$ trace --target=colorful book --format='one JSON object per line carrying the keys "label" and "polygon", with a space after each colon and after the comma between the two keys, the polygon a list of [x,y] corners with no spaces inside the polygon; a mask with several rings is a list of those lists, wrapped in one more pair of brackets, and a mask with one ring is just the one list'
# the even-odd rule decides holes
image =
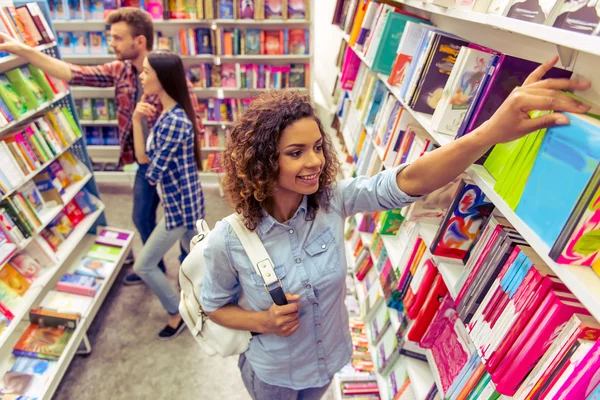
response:
{"label": "colorful book", "polygon": [[13,349],[14,356],[26,356],[32,358],[58,360],[65,349],[73,333],[73,330],[57,327],[42,327],[37,325],[31,324],[23,334]]}
{"label": "colorful book", "polygon": [[93,301],[92,297],[59,291],[51,290],[46,295],[40,304],[41,308],[59,313],[72,314],[83,316],[87,315],[87,312]]}
{"label": "colorful book", "polygon": [[84,257],[79,263],[79,265],[75,271],[75,274],[79,275],[86,276],[103,279],[109,277],[113,271],[116,265],[114,262],[87,257]]}
{"label": "colorful book", "polygon": [[59,291],[87,296],[94,297],[100,288],[102,283],[101,279],[86,276],[71,274],[64,274],[57,283],[56,288]]}

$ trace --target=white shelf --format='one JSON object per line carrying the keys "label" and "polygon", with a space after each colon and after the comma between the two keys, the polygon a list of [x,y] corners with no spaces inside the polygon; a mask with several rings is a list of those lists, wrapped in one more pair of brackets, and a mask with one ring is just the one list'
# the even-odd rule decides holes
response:
{"label": "white shelf", "polygon": [[120,146],[106,145],[88,145],[86,147],[89,155],[94,162],[102,163],[103,162],[117,162],[119,158],[120,150]]}
{"label": "white shelf", "polygon": [[[312,55],[297,55],[293,54],[283,55],[222,55],[202,54],[200,55],[181,55],[182,62],[189,61],[215,63],[222,61],[232,61],[236,62],[249,61],[258,61],[262,62],[283,61],[292,63],[299,62],[310,62]],[[96,55],[84,54],[66,54],[62,57],[65,62],[84,64],[91,64],[89,63],[99,64],[113,61],[117,59],[113,54],[100,54]]]}
{"label": "white shelf", "polygon": [[[116,266],[111,275],[104,280],[89,309],[86,315],[82,318],[69,343],[58,361],[57,370],[46,390],[42,399],[52,399],[55,392],[77,351],[89,328],[112,286],[122,267],[125,259],[130,250],[134,232],[128,232],[130,235],[128,242],[122,249]],[[83,257],[95,242],[95,235],[86,235],[74,251],[77,262]],[[74,263],[72,266],[72,271],[78,266]]]}
{"label": "white shelf", "polygon": [[458,293],[456,289],[456,285],[458,282],[464,270],[463,264],[442,262],[438,264],[438,270],[442,277],[453,299],[456,299]]}
{"label": "white shelf", "polygon": [[135,179],[136,173],[135,171],[94,171],[94,175],[96,182],[101,183],[128,183],[133,185]]}
{"label": "white shelf", "polygon": [[235,123],[234,122],[228,121],[214,121],[204,120],[203,123],[204,126],[231,126]]}
{"label": "white shelf", "polygon": [[419,223],[418,226],[418,230],[420,235],[428,248],[430,248],[435,238],[438,228],[437,226],[433,224],[429,224]]}
{"label": "white shelf", "polygon": [[414,391],[416,400],[425,400],[429,392],[434,384],[434,380],[429,365],[426,361],[418,360],[410,357],[406,357],[407,371],[409,377]]}
{"label": "white shelf", "polygon": [[224,151],[225,149],[225,147],[202,147],[202,149],[200,150],[205,151],[215,152]]}
{"label": "white shelf", "polygon": [[58,215],[70,201],[74,198],[77,193],[79,193],[91,178],[93,174],[88,174],[80,181],[73,183],[65,189],[65,193],[62,196],[63,204],[48,209],[44,209],[42,213],[38,214],[38,217],[42,225],[36,229],[32,236],[21,243],[19,248],[23,249],[27,247],[41,231],[47,227]]}
{"label": "white shelf", "polygon": [[371,242],[373,238],[373,233],[361,232],[359,232],[360,236],[364,246],[367,247],[369,247]]}
{"label": "white shelf", "polygon": [[[80,125],[83,126],[118,126],[118,121],[116,120],[80,120]],[[88,148],[91,146],[87,146]]]}
{"label": "white shelf", "polygon": [[441,379],[437,370],[437,369],[431,350],[427,349],[425,353],[430,370],[431,373],[438,390],[439,395],[440,394],[441,398],[444,398],[445,393],[443,392],[442,388]]}
{"label": "white shelf", "polygon": [[69,95],[69,91],[57,94],[54,98],[46,102],[41,103],[36,109],[28,111],[10,123],[0,129],[0,137],[9,132],[15,127],[25,122],[39,113],[44,111],[55,103],[61,100]]}
{"label": "white shelf", "polygon": [[78,224],[70,235],[60,246],[56,254],[56,264],[52,267],[46,270],[34,281],[29,289],[20,300],[18,309],[12,310],[14,317],[13,321],[0,336],[0,353],[6,353],[5,345],[13,346],[20,334],[16,337],[12,337],[19,329],[20,323],[28,314],[30,308],[39,302],[42,298],[50,289],[51,282],[56,282],[65,271],[65,264],[70,255],[77,249],[81,241],[102,213],[104,209],[104,205],[100,203],[99,209],[87,216]]}
{"label": "white shelf", "polygon": [[274,90],[296,90],[301,93],[308,94],[310,89],[306,88],[284,88],[280,89],[270,88],[225,88],[211,87],[209,88],[195,88],[195,92],[198,98],[206,99],[215,98],[242,98],[256,96],[262,93]]}
{"label": "white shelf", "polygon": [[49,161],[41,166],[40,168],[26,176],[15,188],[7,192],[4,196],[0,196],[0,201],[10,196],[14,193],[18,191],[18,189],[33,178],[39,173],[45,169],[52,163],[61,155],[71,148],[71,147],[78,139],[76,141],[70,144],[61,151],[59,152],[57,156],[53,158]]}
{"label": "white shelf", "polygon": [[[238,26],[267,27],[272,28],[277,27],[310,26],[312,21],[303,19],[275,19],[265,20],[243,19],[173,19],[169,20],[153,20],[154,29],[159,30],[163,29],[174,28],[179,29],[182,25],[201,26],[205,26],[210,27],[214,25],[226,27],[233,26],[240,27]],[[54,20],[53,24],[56,30],[79,31],[102,31],[106,29],[106,24],[104,20],[66,20],[58,21]]]}
{"label": "white shelf", "polygon": [[[23,64],[28,63],[28,60],[22,57],[11,54],[7,56],[0,58],[0,73],[17,67]],[[56,46],[56,42],[52,42],[54,43],[46,44],[35,47],[35,49],[39,51],[43,51],[52,48]]]}
{"label": "white shelf", "polygon": [[401,247],[400,238],[396,235],[381,235],[385,247],[393,267],[395,268],[399,265],[403,250],[405,250]]}
{"label": "white shelf", "polygon": [[396,1],[393,3],[403,4],[438,15],[493,27],[503,31],[511,32],[543,41],[555,44],[594,55],[600,55],[600,37],[596,37],[566,30],[560,29],[501,16],[487,14],[441,7],[414,0]]}
{"label": "white shelf", "polygon": [[536,252],[553,271],[565,284],[598,321],[600,321],[600,277],[594,273],[592,269],[588,267],[562,265],[558,264],[549,257],[549,248],[530,227],[525,224],[521,219],[494,190],[495,181],[493,177],[487,172],[483,166],[475,165],[466,170],[469,175],[504,216],[509,221]]}

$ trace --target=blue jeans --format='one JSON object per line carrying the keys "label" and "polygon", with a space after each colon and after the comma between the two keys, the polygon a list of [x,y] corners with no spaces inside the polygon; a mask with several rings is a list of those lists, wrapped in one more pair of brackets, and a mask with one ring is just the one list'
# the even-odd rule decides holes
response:
{"label": "blue jeans", "polygon": [[189,253],[189,244],[196,231],[190,230],[182,226],[168,231],[163,217],[155,227],[135,262],[133,267],[135,271],[160,300],[163,306],[170,315],[178,315],[179,296],[172,287],[167,277],[158,267],[160,261],[168,250],[178,241],[181,240],[180,245]]}
{"label": "blue jeans", "polygon": [[251,365],[246,359],[245,354],[241,354],[239,358],[238,364],[242,377],[245,386],[250,395],[253,400],[319,400],[327,392],[329,385],[318,388],[310,388],[302,390],[296,390],[288,388],[271,385],[264,382],[257,377]]}
{"label": "blue jeans", "polygon": [[[156,213],[160,200],[156,186],[151,185],[147,180],[145,176],[148,168],[148,164],[140,164],[136,174],[133,190],[133,210],[132,214],[134,223],[140,235],[143,245],[147,241],[156,225]],[[184,248],[180,245],[180,254],[179,259],[181,263],[187,254]],[[164,261],[161,258],[159,266],[163,269],[165,269]]]}

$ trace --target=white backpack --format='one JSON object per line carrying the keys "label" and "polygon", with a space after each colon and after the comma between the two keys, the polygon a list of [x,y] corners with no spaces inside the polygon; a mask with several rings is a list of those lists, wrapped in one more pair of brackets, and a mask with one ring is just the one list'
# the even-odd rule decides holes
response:
{"label": "white backpack", "polygon": [[[190,246],[190,252],[181,265],[179,275],[181,290],[179,309],[181,316],[202,349],[211,356],[217,354],[223,357],[240,354],[246,351],[252,336],[251,332],[232,329],[221,326],[210,320],[202,309],[200,302],[205,271],[204,252],[210,230],[205,220],[199,220],[196,224],[199,233],[192,239]],[[242,217],[238,214],[232,214],[224,219],[231,225],[241,242],[255,270],[263,279],[267,290],[276,304],[281,305],[287,304],[281,282],[275,273],[273,264],[257,233],[249,231],[245,226]],[[239,306],[246,308],[243,291],[240,296]],[[210,267],[217,268],[222,266],[215,265]]]}

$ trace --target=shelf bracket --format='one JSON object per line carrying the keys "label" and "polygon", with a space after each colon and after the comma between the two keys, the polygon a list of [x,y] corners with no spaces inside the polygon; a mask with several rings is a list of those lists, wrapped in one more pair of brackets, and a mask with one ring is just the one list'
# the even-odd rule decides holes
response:
{"label": "shelf bracket", "polygon": [[573,67],[578,54],[578,51],[571,48],[565,47],[560,45],[556,45],[561,64],[562,64],[563,68],[567,69],[572,70]]}
{"label": "shelf bracket", "polygon": [[86,332],[83,337],[82,341],[76,353],[78,355],[87,355],[91,354],[92,350],[92,347]]}

